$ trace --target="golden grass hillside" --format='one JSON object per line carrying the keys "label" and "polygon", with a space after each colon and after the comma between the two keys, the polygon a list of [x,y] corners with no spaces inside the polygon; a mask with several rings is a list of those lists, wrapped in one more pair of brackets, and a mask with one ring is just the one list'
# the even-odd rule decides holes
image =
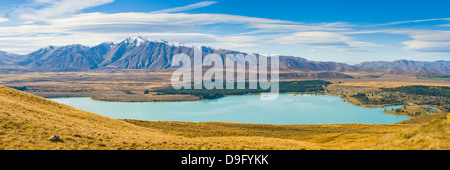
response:
{"label": "golden grass hillside", "polygon": [[[142,127],[120,120],[116,120],[80,110],[19,91],[4,87],[0,87],[0,149],[4,150],[9,149],[107,149],[268,149],[318,149],[318,147],[308,143],[299,141],[260,137],[235,137],[217,138],[213,137],[209,138],[189,138],[165,133],[157,129]],[[60,136],[62,142],[54,142],[48,139],[53,135]]]}
{"label": "golden grass hillside", "polygon": [[401,122],[394,124],[387,125],[371,124],[342,124],[320,125],[280,125],[250,124],[215,122],[194,123],[190,122],[153,122],[137,120],[125,120],[131,123],[141,126],[163,130],[166,133],[192,138],[205,137],[234,137],[249,136],[266,137],[302,141],[318,146],[322,149],[341,149],[360,150],[373,149],[377,150],[416,149],[450,149],[450,129],[446,122],[446,113],[435,114],[417,117]]}
{"label": "golden grass hillside", "polygon": [[[349,124],[323,125],[269,125],[211,122],[201,123],[179,122],[154,122],[134,120],[121,120],[113,119],[80,110],[19,91],[0,86],[0,150],[17,149],[37,149],[41,150],[52,149],[158,149],[277,149],[450,149],[450,139],[449,129],[446,123],[446,114],[442,113],[414,118],[397,124],[387,125]],[[49,139],[53,134],[61,137],[61,142],[53,141]]]}

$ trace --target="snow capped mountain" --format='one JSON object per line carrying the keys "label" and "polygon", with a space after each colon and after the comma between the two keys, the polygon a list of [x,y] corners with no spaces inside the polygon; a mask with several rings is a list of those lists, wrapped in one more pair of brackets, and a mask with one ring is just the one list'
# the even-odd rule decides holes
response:
{"label": "snow capped mountain", "polygon": [[134,44],[135,46],[139,46],[145,42],[150,40],[146,39],[145,39],[139,36],[135,37],[129,37],[122,41],[123,43],[128,44]]}
{"label": "snow capped mountain", "polygon": [[12,58],[10,57],[1,57],[6,55],[6,53],[0,53],[0,65],[10,64],[8,65],[16,64],[25,68],[34,69],[63,69],[76,70],[80,69],[84,70],[88,69],[105,68],[130,69],[153,69],[151,70],[165,69],[170,67],[171,57],[176,54],[183,52],[188,53],[192,53],[193,50],[180,44],[172,43],[160,40],[152,40],[138,36],[139,37],[129,37],[119,42],[105,42],[92,47],[85,46],[78,44],[63,46],[48,46],[26,55],[20,56],[18,60],[14,62],[10,62],[5,58]]}
{"label": "snow capped mountain", "polygon": [[[16,55],[3,52],[0,52],[0,68],[4,68],[9,67],[36,70],[80,70],[103,69],[132,69],[161,70],[171,68],[172,57],[177,54],[183,53],[192,57],[194,52],[193,47],[177,43],[172,43],[161,40],[153,40],[137,36],[139,37],[130,37],[118,42],[105,42],[92,47],[85,46],[77,44],[64,46],[48,46],[26,55]],[[372,69],[347,65],[347,64],[332,62],[323,62],[309,61],[303,58],[288,56],[280,56],[280,69],[284,69],[304,71],[366,71]],[[224,54],[237,54],[242,52],[206,47],[202,47],[203,55],[205,56],[212,53],[218,54],[224,57]]]}
{"label": "snow capped mountain", "polygon": [[149,42],[158,43],[166,44],[170,46],[182,46],[191,47],[193,46],[189,46],[182,43],[174,42],[169,42],[164,40],[158,39],[156,39],[144,38],[140,36],[135,36],[137,37],[129,37],[123,40],[116,43],[114,44],[119,44],[121,43],[128,44],[136,46],[138,46],[149,43]]}

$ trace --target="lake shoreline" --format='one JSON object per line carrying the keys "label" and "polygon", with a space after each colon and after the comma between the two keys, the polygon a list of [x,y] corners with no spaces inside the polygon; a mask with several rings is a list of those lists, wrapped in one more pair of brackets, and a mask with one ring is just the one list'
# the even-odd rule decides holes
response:
{"label": "lake shoreline", "polygon": [[[397,115],[389,116],[379,108],[362,108],[343,101],[337,96],[321,94],[303,94],[282,93],[278,99],[273,101],[261,100],[259,96],[255,95],[244,95],[228,96],[218,99],[212,100],[192,101],[180,102],[176,101],[172,102],[120,102],[96,101],[89,97],[73,98],[56,98],[50,99],[76,108],[116,119],[131,119],[153,121],[170,121],[193,122],[229,122],[259,124],[276,124],[280,125],[297,124],[340,124],[345,123],[378,124],[390,124],[409,119],[411,117]],[[386,109],[396,108],[402,106],[391,106]]]}
{"label": "lake shoreline", "polygon": [[[168,95],[164,94],[162,95],[154,95],[151,97],[142,97],[143,95],[133,95],[111,96],[86,96],[82,95],[78,96],[72,96],[50,97],[53,98],[63,98],[84,97],[88,97],[95,101],[112,102],[134,102],[138,103],[155,102],[184,102],[203,101],[214,100],[223,98],[228,97],[237,96],[260,95],[262,94],[253,94],[231,95],[226,95],[222,97],[214,99],[202,99],[196,96],[190,95]],[[358,103],[357,99],[350,97],[343,97],[342,95],[330,93],[322,93],[324,92],[316,93],[301,93],[287,92],[278,94],[293,94],[297,95],[300,94],[302,95],[306,94],[315,95],[327,95],[340,97],[342,99],[346,102],[358,107],[367,108],[381,108],[390,106],[392,105],[370,105]],[[408,115],[382,111],[383,113],[393,115],[413,117]],[[152,98],[156,96],[158,99]]]}

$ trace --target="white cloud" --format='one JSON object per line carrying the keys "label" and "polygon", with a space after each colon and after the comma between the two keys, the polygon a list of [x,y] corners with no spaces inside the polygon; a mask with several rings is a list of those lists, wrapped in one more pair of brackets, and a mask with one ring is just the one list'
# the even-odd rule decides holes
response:
{"label": "white cloud", "polygon": [[[73,44],[77,43],[87,45],[95,45],[92,43],[100,43],[104,41],[119,40],[117,36],[122,38],[133,35],[148,35],[160,37],[165,40],[186,43],[195,43],[224,48],[245,47],[254,47],[261,43],[272,42],[284,44],[289,43],[305,45],[316,47],[350,51],[363,51],[360,47],[374,45],[369,43],[354,41],[351,37],[338,33],[324,31],[337,31],[348,30],[348,28],[338,28],[321,26],[307,25],[302,23],[287,21],[235,15],[221,14],[197,14],[175,13],[160,13],[156,14],[146,13],[115,13],[111,14],[99,13],[83,13],[60,18],[52,18],[47,20],[45,24],[30,24],[6,27],[0,27],[0,36],[9,37],[15,37],[22,40],[21,43],[28,43],[30,47],[22,47],[2,46],[3,50],[12,49],[16,52],[21,53],[26,53],[46,45],[62,45],[65,43]],[[194,33],[205,32],[199,27],[211,24],[236,24],[241,26],[241,28],[254,29],[258,31],[269,33],[268,35],[260,35],[256,32],[253,33],[232,35],[196,34]],[[200,37],[186,36],[189,33],[193,33]],[[288,34],[291,32],[296,32],[291,35]],[[192,38],[190,41],[187,37]],[[181,36],[177,38],[173,36]]]}
{"label": "white cloud", "polygon": [[414,40],[405,41],[401,43],[407,46],[403,48],[407,50],[412,50],[421,52],[432,53],[450,53],[450,31],[434,30],[426,30],[406,29],[391,29],[389,30],[385,30],[385,32],[393,34],[402,34],[407,35]]}
{"label": "white cloud", "polygon": [[410,41],[406,41],[402,43],[406,45],[405,49],[418,51],[423,52],[435,52],[446,53],[450,53],[450,48],[449,50],[450,45],[450,41],[443,42],[441,41],[438,42],[434,41],[424,41],[416,40],[412,40]]}
{"label": "white cloud", "polygon": [[[193,29],[197,26],[222,23],[243,24],[252,24],[269,23],[273,24],[280,23],[292,23],[288,21],[274,20],[259,18],[255,18],[242,16],[221,14],[186,14],[182,13],[172,14],[159,14],[137,13],[118,13],[114,14],[94,13],[88,13],[84,14],[80,14],[69,17],[48,20],[48,24],[32,24],[4,27],[0,27],[0,36],[14,36],[40,34],[54,34],[91,33],[98,33],[99,31],[104,33],[113,32],[155,32],[155,28],[161,28],[161,31],[165,32],[169,32]],[[139,25],[143,26],[142,30],[135,30]]]}
{"label": "white cloud", "polygon": [[239,47],[250,47],[255,46],[254,42],[260,41],[257,37],[245,36],[220,36],[211,34],[199,33],[138,33],[138,34],[127,32],[121,33],[81,33],[68,35],[60,34],[44,34],[37,36],[26,36],[4,37],[0,37],[0,50],[20,54],[25,54],[49,45],[58,46],[62,46],[72,44],[80,44],[88,46],[94,46],[107,41],[118,42],[128,37],[138,36],[147,37],[153,40],[164,40],[170,42],[181,42],[187,45],[202,45],[214,47],[232,48]]}
{"label": "white cloud", "polygon": [[9,21],[9,19],[4,17],[0,17],[0,23]]}
{"label": "white cloud", "polygon": [[204,2],[200,2],[193,4],[187,5],[187,6],[171,8],[167,9],[160,10],[151,12],[152,13],[167,13],[180,12],[195,9],[204,7],[212,5],[217,3],[217,1],[202,1]]}
{"label": "white cloud", "polygon": [[442,21],[442,20],[446,21],[450,21],[450,18],[435,18],[433,19],[428,19],[418,20],[402,21],[392,22],[380,24],[372,25],[369,27],[380,26],[388,26],[404,24],[415,23],[425,22],[436,21]]}
{"label": "white cloud", "polygon": [[317,48],[326,48],[335,49],[341,51],[367,51],[361,47],[376,46],[380,46],[375,44],[366,42],[357,41],[353,40],[353,38],[340,33],[330,32],[326,32],[313,31],[309,32],[299,32],[278,37],[274,37],[274,42],[285,44],[295,44],[308,45]]}
{"label": "white cloud", "polygon": [[424,52],[426,53],[419,53],[414,55],[417,56],[422,57],[426,56],[424,57],[435,56],[446,56],[450,57],[450,53],[428,53]]}
{"label": "white cloud", "polygon": [[[39,8],[31,5],[20,8],[13,12],[23,21],[32,21],[28,23],[22,23],[18,25],[0,27],[0,50],[24,54],[44,46],[51,45],[81,44],[92,46],[107,41],[117,41],[130,36],[141,36],[170,41],[198,45],[206,45],[223,48],[256,47],[264,43],[289,44],[308,46],[315,49],[310,50],[311,53],[320,48],[326,48],[341,51],[367,51],[366,47],[379,47],[380,45],[355,39],[353,34],[372,34],[383,33],[408,35],[413,39],[402,43],[407,46],[402,49],[431,53],[450,53],[450,32],[446,31],[393,29],[389,30],[373,29],[355,29],[356,25],[344,22],[304,24],[299,22],[224,14],[198,14],[176,13],[183,11],[204,7],[217,3],[216,1],[205,1],[185,6],[144,13],[145,12],[113,13],[79,13],[84,9],[112,2],[114,0],[34,0],[34,3],[40,4]],[[235,26],[238,33],[232,34],[223,34],[215,32],[214,28],[208,26],[213,24],[218,25],[223,24]],[[432,21],[445,19],[431,19],[425,20],[406,21],[378,24],[378,26],[386,26],[407,23]],[[8,21],[8,18],[0,18],[0,23]]]}
{"label": "white cloud", "polygon": [[[17,9],[12,13],[16,13],[20,19],[28,21],[36,21],[45,22],[49,19],[54,18],[59,18],[74,14],[84,9],[97,6],[102,5],[113,2],[115,0],[36,0],[29,4]],[[37,4],[44,7],[36,9],[35,7]]]}
{"label": "white cloud", "polygon": [[302,23],[290,24],[280,24],[262,23],[256,23],[249,25],[249,27],[250,28],[264,29],[266,31],[276,32],[289,31],[336,31],[340,31],[347,30],[350,28],[339,28],[324,26],[304,25],[298,25]]}
{"label": "white cloud", "polygon": [[[349,28],[337,28],[321,26],[307,25],[302,23],[287,21],[235,15],[221,14],[197,14],[175,13],[115,13],[111,14],[101,13],[82,13],[59,18],[53,18],[47,19],[45,24],[28,24],[16,26],[0,27],[0,36],[11,37],[15,37],[23,41],[20,43],[29,43],[30,47],[7,47],[8,49],[14,48],[15,52],[23,53],[30,52],[36,48],[48,45],[61,45],[65,43],[73,44],[78,43],[86,45],[94,45],[103,41],[118,40],[117,36],[123,38],[133,35],[149,35],[159,37],[164,40],[185,43],[197,43],[224,48],[245,47],[256,46],[261,43],[269,41],[273,41],[274,37],[284,36],[279,32],[317,31],[337,31],[346,30]],[[268,36],[261,36],[254,33],[230,35],[198,34],[194,33],[203,32],[199,27],[211,24],[236,24],[248,29],[256,29],[262,32],[273,32]],[[200,37],[185,36],[190,33]],[[3,50],[7,48],[6,46],[2,46]],[[326,46],[324,42],[321,46]],[[186,37],[193,39],[191,40],[187,39]],[[173,36],[181,36],[177,38]]]}

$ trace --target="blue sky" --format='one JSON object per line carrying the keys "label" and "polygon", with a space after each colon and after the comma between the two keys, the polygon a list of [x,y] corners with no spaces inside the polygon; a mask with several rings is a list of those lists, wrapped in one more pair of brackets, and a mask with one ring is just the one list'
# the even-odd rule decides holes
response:
{"label": "blue sky", "polygon": [[91,46],[107,41],[116,42],[131,36],[140,36],[153,39],[196,45],[204,45],[221,48],[266,54],[276,54],[297,56],[320,61],[335,61],[355,64],[363,61],[394,60],[402,59],[432,61],[437,60],[450,60],[450,0],[363,0],[325,0],[305,1],[279,0],[275,1],[225,0],[209,1],[187,0],[0,0],[0,50],[14,53],[25,54],[49,45],[58,45],[81,44]]}

